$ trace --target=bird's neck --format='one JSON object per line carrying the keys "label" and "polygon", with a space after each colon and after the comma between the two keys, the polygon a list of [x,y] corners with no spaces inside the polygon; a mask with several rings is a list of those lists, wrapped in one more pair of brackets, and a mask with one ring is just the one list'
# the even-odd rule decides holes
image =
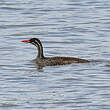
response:
{"label": "bird's neck", "polygon": [[37,59],[38,58],[44,58],[43,51],[43,49],[42,45],[37,45],[38,51]]}

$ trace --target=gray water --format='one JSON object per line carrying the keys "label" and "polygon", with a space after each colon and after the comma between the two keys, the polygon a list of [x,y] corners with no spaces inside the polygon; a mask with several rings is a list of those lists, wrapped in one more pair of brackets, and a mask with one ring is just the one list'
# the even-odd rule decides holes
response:
{"label": "gray water", "polygon": [[[0,110],[110,110],[110,0],[23,0],[0,0]],[[69,56],[87,59],[92,60],[97,60],[100,62],[94,63],[73,64],[61,66],[48,66],[41,69],[38,69],[37,65],[33,61],[37,54],[37,49],[30,44],[25,44],[20,41],[23,40],[27,40],[33,37],[39,38],[43,42],[45,56]]]}

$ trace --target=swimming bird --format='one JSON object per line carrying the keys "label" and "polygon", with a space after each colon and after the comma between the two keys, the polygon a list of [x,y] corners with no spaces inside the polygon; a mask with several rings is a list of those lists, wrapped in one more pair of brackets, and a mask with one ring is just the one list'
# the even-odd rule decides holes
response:
{"label": "swimming bird", "polygon": [[38,54],[36,59],[35,60],[36,63],[40,66],[49,66],[62,65],[76,63],[87,63],[91,61],[83,59],[71,57],[64,57],[60,56],[54,57],[45,57],[43,53],[43,47],[41,41],[37,38],[32,38],[29,40],[23,40],[22,42],[26,43],[30,43],[36,46],[38,50]]}

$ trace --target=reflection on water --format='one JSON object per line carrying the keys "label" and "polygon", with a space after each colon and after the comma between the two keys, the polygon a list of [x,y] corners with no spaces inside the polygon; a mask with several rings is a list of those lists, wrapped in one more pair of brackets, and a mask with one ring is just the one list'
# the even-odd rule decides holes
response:
{"label": "reflection on water", "polygon": [[[110,30],[109,32],[110,22],[109,18],[110,12],[110,1],[106,0],[99,0],[91,1],[87,0],[83,1],[79,0],[75,1],[70,0],[68,1],[64,0],[56,1],[49,0],[45,1],[41,0],[25,0],[27,1],[19,0],[0,0],[0,31],[1,35],[0,40],[0,56],[1,54],[0,61],[0,109],[13,109],[15,110],[20,109],[27,110],[46,109],[51,110],[55,109],[65,110],[63,109],[76,110],[110,110],[110,70],[110,55],[109,51],[110,43]],[[43,44],[45,56],[69,56],[87,59],[90,60],[96,60],[100,61],[96,63],[74,64],[58,66],[49,66],[39,69],[33,61],[37,54],[37,49],[33,46],[28,44],[24,45],[20,40],[29,39],[33,37],[40,38]]]}

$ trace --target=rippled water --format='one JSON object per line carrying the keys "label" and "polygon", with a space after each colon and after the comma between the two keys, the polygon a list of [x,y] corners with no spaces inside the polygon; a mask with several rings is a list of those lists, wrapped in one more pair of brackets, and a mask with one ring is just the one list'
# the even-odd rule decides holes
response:
{"label": "rippled water", "polygon": [[[108,0],[23,0],[1,0],[0,3],[0,68],[0,110],[15,110],[19,109],[24,110],[110,110],[110,1]],[[44,47],[45,56],[71,56],[93,60],[100,60],[97,63],[73,64],[61,66],[45,67],[39,70],[33,60],[36,57],[37,51],[35,47],[29,44],[25,44],[20,41],[25,40],[33,37],[39,38],[42,42]]]}

